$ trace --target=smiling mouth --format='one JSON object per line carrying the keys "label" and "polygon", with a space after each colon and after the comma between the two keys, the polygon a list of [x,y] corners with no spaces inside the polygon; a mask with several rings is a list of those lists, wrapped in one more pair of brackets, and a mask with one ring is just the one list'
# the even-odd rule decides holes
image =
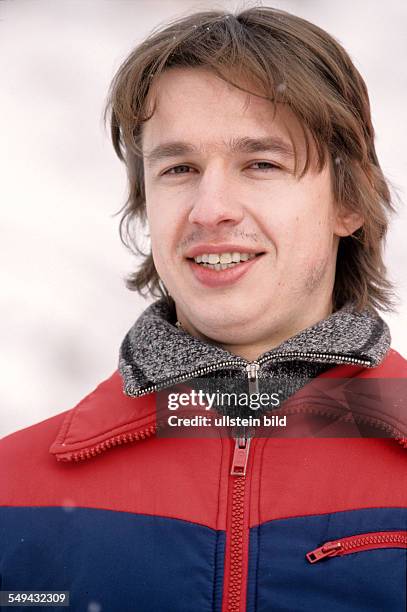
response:
{"label": "smiling mouth", "polygon": [[233,268],[241,264],[261,256],[265,252],[253,253],[242,253],[234,252],[236,253],[208,254],[204,253],[195,257],[186,258],[191,262],[193,262],[199,266],[216,271],[222,271]]}

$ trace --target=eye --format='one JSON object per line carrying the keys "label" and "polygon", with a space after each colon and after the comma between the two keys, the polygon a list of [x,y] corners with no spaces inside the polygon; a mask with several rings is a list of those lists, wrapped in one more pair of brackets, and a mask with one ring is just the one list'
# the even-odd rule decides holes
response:
{"label": "eye", "polygon": [[178,174],[176,175],[184,174],[188,174],[189,172],[187,171],[192,170],[194,169],[189,166],[190,165],[183,164],[170,168],[164,172],[163,171],[163,175],[171,175]]}
{"label": "eye", "polygon": [[271,162],[263,161],[256,161],[258,162],[253,162],[249,168],[253,168],[253,166],[258,166],[258,168],[253,169],[257,169],[261,171],[266,171],[276,169],[280,169],[280,167],[276,165]]}

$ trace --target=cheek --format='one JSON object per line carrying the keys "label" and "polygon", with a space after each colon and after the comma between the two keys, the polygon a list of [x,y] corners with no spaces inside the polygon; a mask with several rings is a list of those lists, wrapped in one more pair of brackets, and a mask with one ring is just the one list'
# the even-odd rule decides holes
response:
{"label": "cheek", "polygon": [[321,255],[312,261],[308,261],[305,267],[303,276],[304,280],[304,288],[306,293],[311,294],[319,288],[324,281],[327,275],[329,268],[330,260],[327,255],[323,256]]}
{"label": "cheek", "polygon": [[163,232],[162,221],[162,215],[157,214],[157,208],[155,207],[153,202],[149,202],[146,206],[147,220],[147,230],[146,232],[150,239],[152,255],[156,269],[161,277],[162,269],[162,263],[164,260],[164,254],[167,249],[166,244],[166,238]]}
{"label": "cheek", "polygon": [[164,281],[168,280],[168,275],[171,275],[175,269],[174,260],[174,251],[175,247],[179,242],[177,220],[171,212],[170,207],[155,206],[156,202],[150,202],[146,209],[147,213],[148,227],[147,231],[150,237],[151,248],[155,266],[159,274]]}
{"label": "cheek", "polygon": [[163,198],[157,197],[159,195],[146,193],[146,210],[149,229],[152,241],[157,241],[157,236],[164,240],[169,227],[169,221],[167,218],[167,214],[169,207],[163,205]]}
{"label": "cheek", "polygon": [[309,206],[304,209],[310,212],[305,213],[303,208],[292,216],[288,217],[273,218],[275,222],[270,229],[275,238],[277,265],[281,273],[281,285],[285,284],[284,279],[295,278],[299,285],[307,285],[310,292],[320,284],[321,280],[326,274],[331,261],[332,255],[333,236],[329,212],[313,207],[309,201]]}
{"label": "cheek", "polygon": [[298,222],[298,230],[295,243],[291,245],[290,263],[293,276],[295,276],[298,287],[302,287],[302,291],[308,294],[312,294],[324,283],[330,272],[333,259],[332,241],[333,239],[327,219],[316,219],[312,224],[303,219],[303,223]]}

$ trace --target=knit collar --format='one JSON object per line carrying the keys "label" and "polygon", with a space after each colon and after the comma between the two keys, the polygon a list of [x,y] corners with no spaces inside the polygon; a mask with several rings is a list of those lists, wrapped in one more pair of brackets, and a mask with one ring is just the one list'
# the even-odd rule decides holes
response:
{"label": "knit collar", "polygon": [[[169,385],[177,381],[194,377],[205,370],[235,369],[241,372],[249,362],[221,348],[193,336],[175,326],[175,310],[162,298],[153,303],[146,309],[127,333],[120,347],[119,370],[123,380],[124,393],[130,396],[138,396]],[[262,373],[271,373],[276,363],[305,362],[312,364],[353,364],[373,368],[380,364],[390,348],[390,332],[388,326],[379,315],[367,309],[359,313],[350,303],[328,317],[285,341],[277,347],[263,354],[255,361],[261,365]]]}

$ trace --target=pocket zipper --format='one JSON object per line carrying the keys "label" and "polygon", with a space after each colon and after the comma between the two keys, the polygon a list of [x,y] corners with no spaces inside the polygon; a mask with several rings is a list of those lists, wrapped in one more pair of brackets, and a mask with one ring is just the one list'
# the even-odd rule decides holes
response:
{"label": "pocket zipper", "polygon": [[327,542],[320,547],[307,553],[306,558],[311,563],[315,563],[325,558],[345,555],[354,553],[364,551],[382,548],[407,548],[407,531],[383,531],[381,532],[374,532],[351,536],[332,541]]}

